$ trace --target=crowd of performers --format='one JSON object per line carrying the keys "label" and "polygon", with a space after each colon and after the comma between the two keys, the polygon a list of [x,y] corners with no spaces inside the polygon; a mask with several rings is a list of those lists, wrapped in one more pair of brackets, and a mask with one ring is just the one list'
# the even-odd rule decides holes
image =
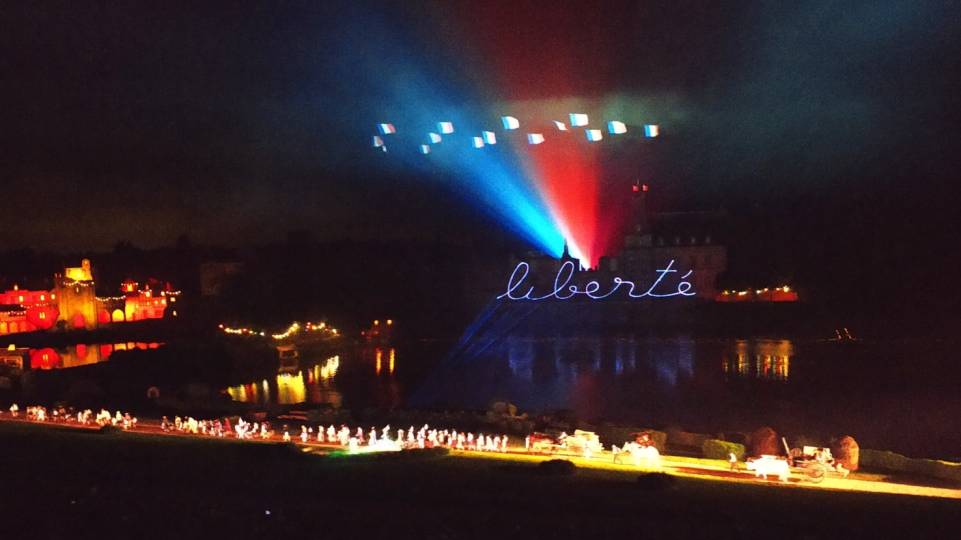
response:
{"label": "crowd of performers", "polygon": [[[24,418],[30,421],[41,422],[75,422],[80,425],[87,426],[93,425],[104,426],[109,425],[127,430],[136,428],[138,420],[128,412],[124,413],[118,410],[113,415],[107,409],[102,409],[95,415],[92,409],[87,409],[75,412],[64,407],[56,407],[49,410],[43,406],[27,406],[24,411]],[[20,407],[15,403],[9,407],[9,412],[12,418],[18,418],[20,414]]]}
{"label": "crowd of performers", "polygon": [[255,439],[270,440],[280,436],[281,441],[290,442],[296,439],[305,444],[312,443],[339,446],[351,449],[401,450],[405,449],[442,447],[450,449],[484,451],[507,451],[509,438],[505,435],[490,435],[434,429],[425,424],[418,429],[413,428],[392,430],[390,424],[380,429],[372,427],[367,432],[361,426],[353,429],[345,425],[311,426],[301,424],[298,431],[292,430],[285,423],[277,433],[269,421],[248,422],[240,417],[233,426],[228,419],[204,420],[199,421],[189,417],[182,420],[178,415],[172,423],[164,416],[161,421],[161,428],[165,431],[174,431],[222,437],[228,436],[240,439]]}
{"label": "crowd of performers", "polygon": [[[208,420],[176,416],[172,421],[166,416],[162,416],[159,425],[160,430],[166,433],[245,439],[274,440],[278,438],[287,443],[296,439],[305,444],[312,443],[343,447],[352,450],[362,451],[366,449],[383,451],[440,447],[458,450],[508,452],[509,439],[508,435],[496,435],[444,429],[438,430],[426,425],[393,430],[389,424],[381,429],[373,427],[366,431],[360,427],[353,429],[345,425],[313,426],[301,424],[298,430],[292,430],[286,423],[277,431],[269,421],[249,422],[237,417],[233,422],[228,418]],[[31,406],[26,408],[25,418],[30,421],[43,422],[52,421],[75,422],[80,425],[111,425],[127,430],[137,428],[138,418],[117,410],[115,415],[104,409],[95,415],[90,409],[73,413],[61,407],[49,413],[44,406]],[[20,417],[20,407],[14,403],[9,409],[12,418]]]}
{"label": "crowd of performers", "polygon": [[[304,424],[293,430],[285,423],[277,431],[269,421],[248,422],[241,418],[232,419],[227,418],[208,420],[177,416],[171,421],[166,415],[160,419],[159,428],[164,433],[270,441],[275,440],[337,446],[353,451],[397,451],[407,449],[443,448],[454,450],[494,452],[509,452],[509,436],[444,429],[440,431],[425,424],[419,428],[393,429],[388,425],[380,429],[372,427],[368,430],[358,427],[353,429],[345,425],[311,426]],[[50,410],[42,406],[28,406],[25,410],[24,419],[37,422],[67,422],[85,426],[112,426],[126,430],[137,429],[139,420],[130,414],[117,411],[113,414],[103,408],[96,414],[90,409],[75,412],[59,406]],[[660,456],[648,434],[644,433],[622,447],[612,446],[615,464],[627,456],[637,465],[660,466]],[[19,418],[20,410],[16,403],[9,407],[10,417]],[[528,435],[523,444],[527,453],[536,451]],[[560,450],[575,450],[576,446],[569,447],[563,435]],[[585,446],[583,452],[586,457],[590,457],[590,446]]]}

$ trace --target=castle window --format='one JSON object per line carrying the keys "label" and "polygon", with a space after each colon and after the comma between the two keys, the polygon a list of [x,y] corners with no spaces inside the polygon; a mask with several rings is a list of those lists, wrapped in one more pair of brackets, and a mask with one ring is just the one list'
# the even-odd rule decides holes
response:
{"label": "castle window", "polygon": [[46,319],[46,312],[42,311],[38,313],[38,318],[42,320]]}
{"label": "castle window", "polygon": [[692,245],[696,243],[696,238],[693,236],[691,236],[690,239],[690,244],[692,244]]}
{"label": "castle window", "polygon": [[680,243],[680,238],[679,236],[675,236],[674,239],[674,243],[675,245],[679,245]]}
{"label": "castle window", "polygon": [[709,235],[708,234],[705,238],[705,244],[710,244],[712,240],[712,237]]}
{"label": "castle window", "polygon": [[40,297],[40,301],[45,301],[45,295],[41,294]]}
{"label": "castle window", "polygon": [[19,295],[18,297],[18,301],[19,303],[23,303],[24,301],[24,297],[23,295]]}

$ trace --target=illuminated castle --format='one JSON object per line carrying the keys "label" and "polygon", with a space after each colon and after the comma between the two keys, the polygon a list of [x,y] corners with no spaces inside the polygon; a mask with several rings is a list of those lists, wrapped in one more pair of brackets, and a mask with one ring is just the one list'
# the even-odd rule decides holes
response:
{"label": "illuminated castle", "polygon": [[623,272],[629,275],[650,275],[658,268],[664,268],[668,261],[675,260],[678,268],[693,271],[691,278],[696,297],[703,300],[713,300],[718,292],[717,284],[719,276],[727,270],[727,249],[718,239],[718,233],[725,216],[717,212],[677,212],[649,214],[647,206],[648,185],[637,183],[632,186],[634,223],[631,231],[626,235],[623,248],[617,256],[601,258],[601,269],[613,273]]}
{"label": "illuminated castle", "polygon": [[65,268],[63,274],[54,274],[54,292],[59,312],[58,321],[65,321],[70,328],[81,328],[92,329],[96,327],[98,321],[97,317],[98,307],[95,292],[95,284],[89,259],[83,259],[80,267],[71,267]]}
{"label": "illuminated castle", "polygon": [[[727,249],[718,237],[725,215],[718,212],[679,212],[650,214],[647,209],[648,185],[638,183],[632,185],[632,224],[618,252],[600,257],[597,268],[583,269],[581,261],[571,255],[566,246],[560,260],[548,256],[528,254],[526,259],[530,264],[530,282],[539,292],[552,290],[558,266],[572,262],[578,270],[572,280],[582,289],[586,281],[593,280],[608,284],[621,277],[651,279],[672,261],[674,269],[682,274],[691,271],[689,279],[696,299],[702,301],[713,301],[718,294],[718,278],[727,270]],[[513,259],[512,264],[516,265],[519,261]]]}
{"label": "illuminated castle", "polygon": [[122,283],[120,296],[108,297],[96,297],[94,277],[89,259],[83,259],[79,267],[69,267],[54,275],[54,288],[50,291],[37,291],[21,290],[16,285],[10,290],[0,293],[0,335],[51,329],[59,322],[66,328],[90,330],[104,324],[163,318],[168,304],[176,301],[179,292],[166,289],[156,294],[148,287],[139,288],[137,283],[129,280]]}

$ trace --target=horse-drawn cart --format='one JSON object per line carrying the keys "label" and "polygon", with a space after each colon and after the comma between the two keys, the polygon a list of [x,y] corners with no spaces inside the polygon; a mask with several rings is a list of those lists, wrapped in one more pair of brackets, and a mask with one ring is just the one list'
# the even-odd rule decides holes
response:
{"label": "horse-drawn cart", "polygon": [[834,459],[829,448],[805,446],[801,448],[794,448],[789,451],[789,461],[793,470],[806,476],[808,480],[820,484],[828,475],[845,479],[850,472]]}

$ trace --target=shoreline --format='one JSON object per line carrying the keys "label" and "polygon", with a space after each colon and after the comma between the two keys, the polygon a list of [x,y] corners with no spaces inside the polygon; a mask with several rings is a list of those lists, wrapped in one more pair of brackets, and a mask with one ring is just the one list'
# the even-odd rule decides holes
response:
{"label": "shoreline", "polygon": [[[557,459],[567,460],[582,468],[630,474],[661,472],[674,476],[705,480],[817,490],[875,493],[956,499],[961,499],[961,488],[949,488],[912,483],[887,481],[885,474],[857,472],[845,479],[826,478],[820,483],[813,483],[795,475],[786,483],[773,478],[762,480],[740,466],[738,471],[732,472],[726,461],[666,454],[661,455],[659,464],[654,468],[615,462],[610,451],[604,450],[589,457],[567,453],[532,453],[517,444],[521,439],[512,439],[510,445],[503,451],[462,450],[447,448],[449,456],[506,462],[537,463]],[[110,432],[147,437],[173,438],[196,441],[232,441],[240,444],[249,443],[264,445],[289,444],[305,453],[329,456],[346,452],[344,445],[312,441],[303,442],[292,434],[291,440],[285,442],[280,434],[274,434],[268,439],[253,438],[244,439],[228,436],[219,437],[211,435],[162,430],[159,423],[147,419],[128,429],[114,427]],[[99,433],[106,430],[97,424],[83,425],[68,421],[40,421],[19,417],[13,418],[8,411],[0,414],[0,425],[28,426],[38,429],[65,430],[75,433]],[[373,455],[385,453],[363,449],[355,455]],[[418,449],[406,449],[401,452],[418,452]]]}

